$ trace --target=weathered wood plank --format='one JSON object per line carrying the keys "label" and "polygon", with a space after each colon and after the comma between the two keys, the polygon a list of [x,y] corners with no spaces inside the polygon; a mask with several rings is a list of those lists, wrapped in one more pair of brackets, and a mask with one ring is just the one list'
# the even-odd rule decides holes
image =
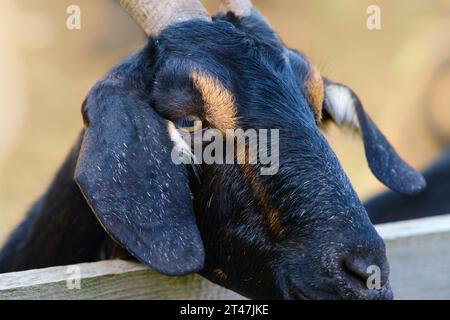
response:
{"label": "weathered wood plank", "polygon": [[394,291],[396,299],[450,299],[450,215],[422,219],[381,225],[377,226],[377,230],[385,240],[387,248],[387,254],[390,262],[391,270],[391,281]]}
{"label": "weathered wood plank", "polygon": [[117,260],[111,260],[77,265],[81,273],[80,289],[68,289],[73,283],[73,266],[66,266],[12,273],[0,275],[0,299],[190,299],[194,300],[199,299],[243,299],[238,294],[220,287],[197,275],[182,277],[167,277],[159,274],[137,263]]}
{"label": "weathered wood plank", "polygon": [[[197,275],[176,278],[163,276],[137,263],[116,260],[77,265],[79,269],[69,266],[40,269],[0,275],[0,299],[194,299],[242,299],[242,297],[233,292],[220,287]],[[397,299],[450,299],[450,216],[438,217],[381,225],[376,228],[385,240],[391,267],[391,280]],[[81,289],[69,289],[68,285],[73,284],[73,270],[79,270],[81,275]]]}

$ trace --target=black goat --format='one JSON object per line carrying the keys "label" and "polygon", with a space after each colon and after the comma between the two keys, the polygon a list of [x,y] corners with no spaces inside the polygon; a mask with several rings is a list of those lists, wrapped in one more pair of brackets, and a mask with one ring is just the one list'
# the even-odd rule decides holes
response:
{"label": "black goat", "polygon": [[366,202],[365,206],[371,220],[374,224],[391,222],[421,218],[445,214],[450,214],[450,152],[447,152],[435,163],[426,170],[425,169],[424,175],[428,185],[426,190],[422,193],[412,196],[408,196],[389,191],[375,197]]}
{"label": "black goat", "polygon": [[[393,297],[388,280],[389,270],[383,241],[376,232],[336,157],[320,130],[321,123],[332,121],[361,131],[369,164],[375,175],[392,189],[409,194],[421,191],[425,185],[423,177],[401,160],[363,109],[359,100],[349,88],[323,78],[305,56],[285,46],[263,17],[246,1],[223,1],[228,12],[211,19],[197,1],[146,1],[147,8],[140,8],[136,1],[122,1],[150,35],[148,45],[116,67],[91,90],[83,106],[85,128],[81,137],[46,194],[33,208],[28,218],[15,232],[0,255],[0,272],[126,256],[128,251],[136,258],[161,273],[175,275],[199,272],[209,279],[251,298],[320,298],[381,299]],[[267,151],[273,155],[279,148],[279,171],[273,176],[260,174],[261,163],[176,165],[171,157],[173,148],[189,148],[180,138],[181,132],[199,133],[192,120],[201,119],[204,127],[213,128],[221,134],[230,129],[279,129],[279,141]],[[370,265],[379,265],[381,286],[375,289],[366,287],[367,269]],[[235,152],[247,153],[247,146]]]}

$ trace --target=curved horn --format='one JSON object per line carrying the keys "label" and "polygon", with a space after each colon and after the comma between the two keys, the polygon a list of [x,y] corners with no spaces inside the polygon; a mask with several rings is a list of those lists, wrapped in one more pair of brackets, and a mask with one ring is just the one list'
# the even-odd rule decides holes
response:
{"label": "curved horn", "polygon": [[120,3],[140,26],[144,29],[148,36],[156,36],[167,27],[173,24],[194,19],[211,20],[210,16],[199,0],[183,0],[179,1],[171,0],[120,0]]}
{"label": "curved horn", "polygon": [[247,16],[251,15],[251,10],[252,12],[253,5],[250,0],[221,0],[220,3],[220,11],[226,12],[230,11],[234,13],[236,16],[241,17]]}

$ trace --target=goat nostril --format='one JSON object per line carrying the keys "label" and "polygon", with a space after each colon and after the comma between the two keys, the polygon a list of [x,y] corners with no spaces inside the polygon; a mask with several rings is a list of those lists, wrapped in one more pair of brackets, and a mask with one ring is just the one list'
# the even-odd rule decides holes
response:
{"label": "goat nostril", "polygon": [[344,260],[342,266],[345,272],[351,277],[361,282],[369,288],[372,286],[375,288],[379,286],[380,288],[385,286],[388,281],[389,277],[389,266],[385,263],[381,263],[381,265],[370,263],[367,260],[360,257],[352,257]]}
{"label": "goat nostril", "polygon": [[361,281],[365,284],[370,275],[367,271],[368,267],[367,263],[360,259],[346,259],[343,264],[343,267],[346,272],[351,276]]}
{"label": "goat nostril", "polygon": [[350,282],[350,285],[352,285],[359,289],[359,297],[364,299],[387,300],[393,300],[393,292],[388,280],[389,276],[389,267],[386,262],[380,266],[370,264],[366,259],[352,257],[344,260],[342,264],[343,271],[346,273],[347,278]]}

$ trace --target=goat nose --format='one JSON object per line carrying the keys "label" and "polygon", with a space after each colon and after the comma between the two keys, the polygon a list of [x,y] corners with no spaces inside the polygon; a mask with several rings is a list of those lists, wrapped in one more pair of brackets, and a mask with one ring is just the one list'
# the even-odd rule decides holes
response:
{"label": "goat nose", "polygon": [[364,286],[368,289],[378,289],[384,287],[388,281],[389,275],[389,268],[387,262],[381,261],[378,262],[372,259],[368,259],[360,256],[353,256],[345,258],[343,266],[344,271],[352,278],[363,283]]}

